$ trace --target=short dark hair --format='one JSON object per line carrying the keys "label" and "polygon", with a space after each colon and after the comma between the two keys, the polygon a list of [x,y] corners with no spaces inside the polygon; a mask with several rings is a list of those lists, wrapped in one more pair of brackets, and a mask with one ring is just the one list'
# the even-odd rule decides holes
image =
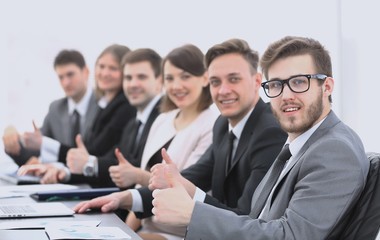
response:
{"label": "short dark hair", "polygon": [[205,56],[205,59],[207,68],[208,68],[213,60],[218,57],[222,55],[233,53],[239,54],[249,63],[251,70],[252,73],[256,73],[258,68],[259,56],[258,52],[250,48],[249,44],[244,40],[240,39],[231,39],[218,44],[217,44],[210,48],[207,52]]}
{"label": "short dark hair", "polygon": [[[291,36],[287,36],[269,45],[262,57],[260,63],[262,71],[268,81],[268,70],[272,65],[276,61],[288,57],[302,55],[307,54],[311,56],[316,68],[317,73],[332,77],[332,66],[331,59],[329,53],[321,43],[315,39],[302,37]],[[329,101],[332,102],[332,98],[330,94]]]}
{"label": "short dark hair", "polygon": [[54,63],[54,68],[61,65],[73,64],[77,65],[80,69],[83,69],[86,65],[85,60],[83,56],[79,51],[75,50],[63,49],[65,50],[61,50],[55,58]]}
{"label": "short dark hair", "polygon": [[[204,55],[200,49],[194,45],[190,44],[187,44],[180,47],[174,49],[164,58],[162,68],[167,61],[176,67],[181,69],[195,76],[199,77],[204,75],[206,71],[204,60]],[[203,87],[199,102],[197,107],[198,111],[202,111],[210,106],[212,102],[211,94],[208,85]],[[162,101],[159,109],[163,112],[169,111],[178,107],[171,101],[167,95],[165,95]]]}
{"label": "short dark hair", "polygon": [[131,64],[140,62],[147,61],[150,63],[155,75],[155,77],[157,77],[161,75],[161,69],[162,59],[160,55],[155,51],[153,49],[147,48],[141,48],[130,52],[125,55],[124,56],[121,62],[121,66],[123,70],[126,64]]}

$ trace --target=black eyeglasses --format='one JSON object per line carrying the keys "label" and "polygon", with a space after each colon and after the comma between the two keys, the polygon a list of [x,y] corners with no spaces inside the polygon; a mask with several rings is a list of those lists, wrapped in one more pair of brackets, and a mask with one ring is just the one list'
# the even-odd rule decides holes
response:
{"label": "black eyeglasses", "polygon": [[327,77],[326,75],[322,74],[305,74],[301,75],[296,75],[284,80],[272,80],[262,83],[261,85],[263,88],[266,95],[270,98],[274,98],[278,96],[283,92],[284,86],[286,84],[288,85],[289,89],[293,92],[298,93],[302,93],[308,91],[310,87],[310,79],[316,79],[322,81],[324,81]]}

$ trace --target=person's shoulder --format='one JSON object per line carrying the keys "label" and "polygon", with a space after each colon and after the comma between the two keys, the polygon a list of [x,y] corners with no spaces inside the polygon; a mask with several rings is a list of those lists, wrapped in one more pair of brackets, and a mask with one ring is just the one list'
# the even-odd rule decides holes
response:
{"label": "person's shoulder", "polygon": [[51,102],[49,108],[49,110],[57,110],[63,107],[67,107],[68,103],[68,98],[66,97],[62,97],[64,98],[57,99]]}

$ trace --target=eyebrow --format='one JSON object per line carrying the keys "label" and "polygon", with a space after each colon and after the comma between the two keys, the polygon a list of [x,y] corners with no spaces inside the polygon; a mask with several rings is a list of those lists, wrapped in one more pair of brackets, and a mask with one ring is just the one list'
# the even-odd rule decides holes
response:
{"label": "eyebrow", "polygon": [[290,77],[283,79],[278,78],[274,78],[267,80],[269,81],[278,80],[276,81],[280,80],[279,81],[287,80],[294,77],[298,76],[309,75],[307,74],[294,74],[296,75],[291,75]]}

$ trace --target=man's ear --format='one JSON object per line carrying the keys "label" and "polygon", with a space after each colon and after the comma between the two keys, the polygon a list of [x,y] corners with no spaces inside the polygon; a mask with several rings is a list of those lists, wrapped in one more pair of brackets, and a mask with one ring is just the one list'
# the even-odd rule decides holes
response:
{"label": "man's ear", "polygon": [[331,77],[327,77],[322,87],[323,88],[323,92],[326,96],[330,96],[332,94],[334,87],[334,79]]}

